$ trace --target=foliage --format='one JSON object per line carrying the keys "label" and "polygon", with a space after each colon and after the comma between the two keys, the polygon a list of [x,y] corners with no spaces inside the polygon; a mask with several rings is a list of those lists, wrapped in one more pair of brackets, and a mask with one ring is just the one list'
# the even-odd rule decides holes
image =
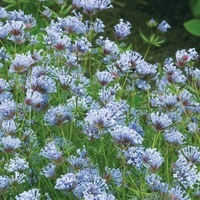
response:
{"label": "foliage", "polygon": [[196,36],[200,36],[200,18],[199,20],[200,14],[200,0],[190,0],[191,7],[193,15],[194,15],[195,19],[193,19],[189,20],[184,23],[184,26],[188,32],[189,31],[192,34]]}

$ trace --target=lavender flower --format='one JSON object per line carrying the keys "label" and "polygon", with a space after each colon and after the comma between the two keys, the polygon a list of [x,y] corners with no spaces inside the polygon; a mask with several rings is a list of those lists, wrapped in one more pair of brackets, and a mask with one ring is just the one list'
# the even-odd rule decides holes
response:
{"label": "lavender flower", "polygon": [[92,110],[87,113],[87,115],[84,120],[86,124],[88,124],[93,127],[100,130],[104,130],[109,128],[113,126],[115,123],[115,121],[110,110],[105,108],[101,108],[103,109],[96,110]]}
{"label": "lavender flower", "polygon": [[164,133],[164,137],[165,141],[175,146],[178,146],[184,144],[185,142],[184,143],[185,137],[182,133],[174,129],[170,130],[166,130]]}
{"label": "lavender flower", "polygon": [[25,22],[19,21],[11,21],[8,27],[8,29],[9,33],[13,35],[13,36],[17,36],[22,35],[23,32],[26,27],[27,26],[23,23]]}
{"label": "lavender flower", "polygon": [[78,9],[82,7],[82,0],[72,0],[72,5],[74,9]]}
{"label": "lavender flower", "polygon": [[188,124],[188,130],[192,135],[197,134],[199,134],[200,136],[200,129],[198,125],[198,123],[192,122]]}
{"label": "lavender flower", "polygon": [[123,151],[124,153],[124,154],[127,164],[132,165],[137,169],[141,169],[143,165],[143,159],[145,151],[144,147],[132,147],[128,148],[129,149]]}
{"label": "lavender flower", "polygon": [[187,50],[184,49],[176,51],[175,58],[176,56],[176,64],[178,67],[182,67],[186,65],[190,60],[191,59],[189,55],[186,51]]}
{"label": "lavender flower", "polygon": [[8,176],[4,175],[5,176],[0,176],[0,195],[4,194],[9,187],[10,185],[10,178]]}
{"label": "lavender flower", "polygon": [[96,74],[97,80],[102,86],[105,86],[110,83],[113,79],[112,75],[108,72],[106,71],[99,72],[99,70]]}
{"label": "lavender flower", "polygon": [[147,83],[149,82],[139,79],[136,80],[136,85],[138,89],[146,91],[150,89],[152,87]]}
{"label": "lavender flower", "polygon": [[156,172],[161,165],[163,163],[164,159],[161,155],[161,153],[156,151],[156,149],[152,149],[148,148],[149,149],[146,149],[144,153],[143,160],[144,166],[150,170],[150,171],[155,172]]}
{"label": "lavender flower", "polygon": [[110,102],[114,102],[115,98],[115,93],[119,90],[121,89],[119,85],[120,84],[115,84],[114,87],[110,86],[111,87],[105,88],[105,87],[100,90],[99,93],[99,98],[102,104],[105,105],[109,103]]}
{"label": "lavender flower", "polygon": [[90,49],[91,45],[92,46],[90,42],[84,37],[82,37],[76,40],[74,46],[73,44],[73,48],[76,54],[79,55],[79,54],[82,55],[86,54]]}
{"label": "lavender flower", "polygon": [[195,146],[187,146],[183,148],[178,151],[179,155],[179,156],[183,156],[188,162],[195,164],[199,164],[200,162],[200,151],[199,147]]}
{"label": "lavender flower", "polygon": [[56,181],[55,189],[59,189],[58,190],[70,192],[71,191],[75,188],[77,184],[77,180],[76,175],[72,173],[67,173],[69,174],[62,175],[60,179],[59,177]]}
{"label": "lavender flower", "polygon": [[188,51],[189,55],[192,61],[193,60],[195,61],[199,59],[199,56],[198,52],[194,49],[196,48],[190,48]]}
{"label": "lavender flower", "polygon": [[115,37],[116,39],[121,41],[122,40],[126,38],[131,32],[130,33],[131,25],[129,22],[124,22],[124,20],[122,19],[118,20],[120,21],[119,24],[115,25],[114,27],[114,31]]}
{"label": "lavender flower", "polygon": [[120,68],[123,72],[128,71],[132,69],[133,70],[135,70],[136,67],[139,63],[144,62],[144,61],[141,55],[137,52],[131,51],[130,50],[125,52],[120,55],[120,59],[118,60],[116,64],[118,68]]}
{"label": "lavender flower", "polygon": [[111,41],[107,38],[104,40],[103,41],[103,37],[100,36],[96,41],[97,44],[101,45],[103,49],[103,53],[106,55],[111,55],[119,53],[119,49],[116,43]]}
{"label": "lavender flower", "polygon": [[7,28],[7,25],[2,26],[0,23],[0,39],[2,40],[6,38],[8,36],[9,32]]}
{"label": "lavender flower", "polygon": [[40,191],[39,189],[34,188],[32,189],[31,189],[27,191],[22,192],[22,193],[16,196],[16,200],[39,200],[41,196]]}
{"label": "lavender flower", "polygon": [[48,125],[59,126],[60,126],[72,120],[72,118],[71,114],[66,107],[66,106],[59,105],[59,106],[52,108],[49,109],[44,116],[44,120]]}
{"label": "lavender flower", "polygon": [[62,51],[66,49],[71,47],[71,41],[69,37],[65,36],[62,37],[64,38],[57,38],[57,39],[53,44],[53,49],[58,51]]}
{"label": "lavender flower", "polygon": [[[6,49],[3,47],[1,47],[0,50],[0,60],[4,61],[8,61],[10,59],[10,55],[8,54]],[[4,80],[1,78],[0,78],[0,84],[1,86],[1,82]],[[7,86],[7,85],[8,84],[4,85]],[[1,35],[0,37],[1,39]]]}
{"label": "lavender flower", "polygon": [[10,67],[9,72],[12,73],[24,74],[24,73],[28,72],[34,62],[30,55],[26,55],[22,54],[22,55],[17,54],[15,57],[15,59],[13,61],[11,66]]}
{"label": "lavender flower", "polygon": [[172,124],[172,120],[168,117],[169,116],[163,113],[159,114],[161,113],[156,113],[152,112],[150,116],[152,125],[157,131],[161,131],[165,129]]}
{"label": "lavender flower", "polygon": [[149,81],[151,80],[155,80],[157,77],[157,68],[158,68],[157,64],[150,64],[145,62],[141,62],[137,65],[136,66],[136,71],[140,78],[141,79]]}
{"label": "lavender flower", "polygon": [[122,146],[122,149],[133,146],[140,144],[142,144],[143,138],[135,131],[134,130],[127,127],[125,127],[117,125],[111,132],[112,138],[113,136],[114,142],[116,142],[121,148]]}
{"label": "lavender flower", "polygon": [[42,11],[41,14],[42,15],[48,19],[49,18],[51,18],[52,14],[53,14],[51,10],[47,7],[45,6],[44,8],[46,9]]}
{"label": "lavender flower", "polygon": [[98,194],[96,195],[92,194],[88,193],[90,194],[85,194],[84,197],[85,200],[97,200],[95,199],[104,200],[116,200],[115,196],[111,194],[108,194],[104,192],[105,193]]}
{"label": "lavender flower", "polygon": [[175,173],[173,175],[174,178],[177,179],[180,184],[184,186],[183,187],[187,189],[188,187],[189,189],[189,187],[193,189],[195,184],[199,184],[198,183],[200,179],[200,173],[198,171],[196,166],[194,165],[191,166],[188,164],[186,165],[180,169],[175,171]]}
{"label": "lavender flower", "polygon": [[108,184],[110,181],[117,185],[119,187],[122,183],[122,175],[121,171],[117,168],[118,169],[105,167],[105,171],[102,177],[104,178],[102,179],[105,179]]}
{"label": "lavender flower", "polygon": [[29,168],[28,163],[24,158],[20,158],[18,154],[15,154],[15,157],[10,159],[9,163],[7,163],[5,164],[4,169],[5,169],[9,172],[22,171],[23,171]]}
{"label": "lavender flower", "polygon": [[162,178],[159,176],[155,174],[149,174],[151,175],[147,175],[145,178],[147,183],[151,189],[153,191],[157,191],[161,193],[162,195],[167,193],[168,189],[168,185],[160,181],[162,181]]}
{"label": "lavender flower", "polygon": [[88,166],[90,163],[90,159],[88,158],[83,158],[74,156],[70,156],[67,160],[70,164],[72,169],[76,171],[81,170],[87,167],[88,167]]}
{"label": "lavender flower", "polygon": [[102,10],[108,9],[113,7],[112,6],[110,0],[84,0],[83,2],[82,0],[82,5],[84,12],[86,15],[91,16],[95,14],[96,14],[97,11]]}
{"label": "lavender flower", "polygon": [[166,79],[167,79],[169,83],[180,83],[184,84],[187,79],[185,76],[186,75],[183,75],[182,71],[176,68],[177,67],[172,64],[174,63],[169,64],[165,65],[165,68],[164,69],[166,73]]}
{"label": "lavender flower", "polygon": [[90,29],[94,31],[95,33],[99,33],[104,32],[105,25],[104,24],[102,20],[101,22],[101,20],[97,18],[95,21],[90,24]]}
{"label": "lavender flower", "polygon": [[12,174],[10,180],[11,185],[15,186],[15,187],[19,185],[20,184],[24,183],[25,182],[24,178],[27,176],[23,173],[21,173],[17,171],[15,171],[13,176]]}
{"label": "lavender flower", "polygon": [[85,195],[87,198],[87,195],[92,195],[96,196],[100,194],[105,193],[105,192],[108,188],[108,187],[105,180],[98,177],[94,177],[94,180],[91,182],[86,182],[84,185],[84,189],[85,189],[83,193],[85,198]]}
{"label": "lavender flower", "polygon": [[12,119],[10,120],[4,120],[1,125],[2,127],[3,132],[5,136],[11,135],[9,136],[11,136],[15,134],[16,132],[17,126],[14,120]]}
{"label": "lavender flower", "polygon": [[56,176],[56,166],[53,164],[48,164],[47,166],[42,168],[41,173],[43,175],[47,178],[55,178]]}
{"label": "lavender flower", "polygon": [[168,197],[171,199],[177,199],[186,200],[190,200],[190,198],[188,194],[187,194],[185,190],[182,190],[180,186],[178,186],[171,188],[168,192]]}
{"label": "lavender flower", "polygon": [[34,91],[37,91],[43,94],[55,93],[56,91],[57,90],[55,81],[50,77],[46,76],[42,76],[38,77],[33,76],[31,80],[28,78],[27,80],[26,87]]}
{"label": "lavender flower", "polygon": [[85,24],[78,19],[78,17],[74,16],[67,16],[66,18],[62,19],[63,18],[58,18],[58,23],[60,27],[63,31],[64,32],[70,34],[77,33],[82,34],[86,33],[87,29],[88,29],[86,25],[87,24]]}
{"label": "lavender flower", "polygon": [[86,123],[84,123],[83,125],[82,123],[83,133],[90,139],[88,140],[94,139],[98,139],[102,134],[102,132],[98,129],[94,127],[93,126]]}
{"label": "lavender flower", "polygon": [[62,152],[61,152],[58,150],[54,141],[47,143],[45,147],[41,150],[40,155],[51,160],[52,161],[56,162],[57,163],[61,163],[63,160],[62,156]]}
{"label": "lavender flower", "polygon": [[17,138],[13,138],[10,136],[6,136],[8,137],[1,137],[0,140],[0,150],[8,154],[11,153],[12,153],[18,148],[21,146],[21,141]]}
{"label": "lavender flower", "polygon": [[157,29],[158,27],[158,30],[164,33],[165,32],[167,32],[167,28],[168,29],[172,27],[164,20],[158,25]]}
{"label": "lavender flower", "polygon": [[5,8],[1,7],[0,8],[0,19],[6,19],[8,17],[8,13]]}

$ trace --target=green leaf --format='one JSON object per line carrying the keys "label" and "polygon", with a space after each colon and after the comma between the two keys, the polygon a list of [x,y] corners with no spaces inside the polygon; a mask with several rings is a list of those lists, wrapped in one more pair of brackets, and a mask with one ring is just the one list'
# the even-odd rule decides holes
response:
{"label": "green leaf", "polygon": [[192,9],[192,12],[194,16],[200,16],[200,0],[198,0]]}
{"label": "green leaf", "polygon": [[187,21],[183,24],[187,31],[196,36],[199,36],[200,38],[200,20],[198,19],[193,19],[188,21]]}
{"label": "green leaf", "polygon": [[140,31],[140,33],[139,31],[140,35],[142,38],[146,43],[150,43],[149,39]]}

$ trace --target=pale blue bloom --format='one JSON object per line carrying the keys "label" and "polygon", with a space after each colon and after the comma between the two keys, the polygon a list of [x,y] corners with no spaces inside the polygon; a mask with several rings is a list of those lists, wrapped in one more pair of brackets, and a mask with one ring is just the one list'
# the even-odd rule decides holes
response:
{"label": "pale blue bloom", "polygon": [[62,157],[62,152],[58,150],[54,141],[47,143],[43,149],[41,150],[39,155],[40,155],[51,160],[52,161],[59,163],[62,162],[63,158]]}
{"label": "pale blue bloom", "polygon": [[15,157],[10,159],[9,163],[7,163],[4,165],[4,169],[8,171],[8,172],[23,171],[29,168],[28,162],[23,158],[21,158],[20,159],[19,154],[15,154]]}
{"label": "pale blue bloom", "polygon": [[0,195],[4,194],[9,187],[10,185],[10,178],[8,176],[4,175],[5,176],[0,176]]}
{"label": "pale blue bloom", "polygon": [[113,79],[113,76],[107,71],[100,71],[102,72],[98,71],[96,74],[97,81],[103,86],[105,86],[110,83]]}
{"label": "pale blue bloom", "polygon": [[184,190],[179,186],[176,186],[172,188],[168,191],[168,195],[170,199],[174,198],[175,199],[186,200],[190,200],[190,198],[186,191]]}
{"label": "pale blue bloom", "polygon": [[165,31],[166,33],[168,29],[172,27],[164,20],[158,25],[157,29],[158,27],[158,30],[164,33]]}
{"label": "pale blue bloom", "polygon": [[67,173],[69,174],[61,175],[61,178],[58,178],[56,181],[55,189],[61,190],[62,191],[66,191],[70,192],[71,191],[75,188],[77,184],[77,180],[76,175],[72,173]]}
{"label": "pale blue bloom", "polygon": [[18,54],[17,54],[12,62],[12,63],[9,70],[10,73],[14,73],[23,74],[29,71],[31,67],[34,63],[34,61],[30,55],[28,54],[29,55],[21,54],[22,55]]}
{"label": "pale blue bloom", "polygon": [[8,137],[1,137],[0,140],[0,150],[4,152],[9,154],[10,153],[14,152],[17,148],[21,147],[21,143],[20,139],[16,138],[12,138],[11,136],[6,136]]}
{"label": "pale blue bloom", "polygon": [[114,142],[118,144],[121,148],[124,148],[134,146],[141,144],[142,144],[143,138],[135,131],[134,130],[127,127],[123,127],[123,126],[116,125],[112,130],[111,132],[111,136],[113,137]]}
{"label": "pale blue bloom", "polygon": [[160,166],[161,166],[164,161],[164,159],[161,154],[160,152],[159,152],[155,149],[153,149],[147,148],[144,153],[143,160],[143,165],[152,172],[156,172]]}
{"label": "pale blue bloom", "polygon": [[116,39],[121,41],[122,40],[126,38],[131,32],[130,29],[131,29],[131,25],[130,22],[124,22],[124,20],[122,19],[118,20],[120,21],[119,24],[115,25],[114,27],[114,31],[115,37]]}
{"label": "pale blue bloom", "polygon": [[72,118],[71,114],[67,108],[68,107],[60,105],[58,106],[53,108],[53,107],[49,109],[48,110],[44,116],[44,120],[46,123],[46,125],[59,126],[60,126],[72,120]]}
{"label": "pale blue bloom", "polygon": [[40,189],[32,188],[34,189],[31,189],[27,191],[25,191],[15,197],[16,199],[17,200],[39,200],[41,196],[40,191]]}
{"label": "pale blue bloom", "polygon": [[56,177],[56,166],[53,164],[52,163],[48,164],[45,168],[44,166],[41,170],[41,174],[45,176],[47,178],[52,178]]}

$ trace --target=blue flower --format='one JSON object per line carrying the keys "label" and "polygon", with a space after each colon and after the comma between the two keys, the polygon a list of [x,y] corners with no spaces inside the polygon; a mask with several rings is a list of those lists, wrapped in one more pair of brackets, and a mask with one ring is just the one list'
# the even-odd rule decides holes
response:
{"label": "blue flower", "polygon": [[116,39],[121,41],[122,40],[126,38],[131,32],[131,30],[130,32],[131,26],[130,22],[124,22],[123,19],[120,19],[120,20],[119,24],[115,25],[114,27],[114,31],[115,37]]}
{"label": "blue flower", "polygon": [[167,28],[168,29],[172,27],[164,20],[158,25],[157,29],[158,27],[158,30],[164,33],[165,32],[167,32]]}

